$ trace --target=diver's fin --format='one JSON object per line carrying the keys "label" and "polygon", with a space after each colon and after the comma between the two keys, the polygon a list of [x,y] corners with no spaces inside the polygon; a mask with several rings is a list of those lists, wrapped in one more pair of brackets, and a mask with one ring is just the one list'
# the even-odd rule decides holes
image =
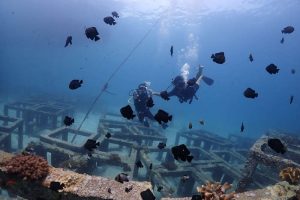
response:
{"label": "diver's fin", "polygon": [[214,81],[214,80],[206,76],[203,76],[202,79],[206,84],[210,86],[213,85]]}

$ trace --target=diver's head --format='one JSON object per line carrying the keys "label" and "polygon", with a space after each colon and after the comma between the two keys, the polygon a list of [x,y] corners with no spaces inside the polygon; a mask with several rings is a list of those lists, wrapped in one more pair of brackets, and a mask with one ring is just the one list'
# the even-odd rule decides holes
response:
{"label": "diver's head", "polygon": [[185,83],[184,78],[180,75],[178,76],[176,76],[172,82],[173,85],[177,88],[184,88],[185,87]]}

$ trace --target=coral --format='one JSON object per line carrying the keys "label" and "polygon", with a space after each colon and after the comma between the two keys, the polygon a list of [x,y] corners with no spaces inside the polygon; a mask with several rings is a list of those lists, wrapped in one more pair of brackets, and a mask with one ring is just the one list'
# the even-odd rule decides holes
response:
{"label": "coral", "polygon": [[234,198],[234,193],[232,193],[226,194],[226,191],[231,188],[231,185],[228,183],[227,182],[222,185],[218,182],[207,182],[206,185],[202,185],[201,187],[197,187],[197,191],[201,194],[203,200],[229,200]]}
{"label": "coral", "polygon": [[7,173],[14,174],[15,174],[26,180],[26,179],[33,180],[37,180],[47,176],[47,175],[49,171],[49,166],[46,160],[39,156],[31,155],[16,155],[9,160],[5,162],[4,166],[6,169]]}
{"label": "coral", "polygon": [[291,184],[294,184],[295,185],[299,183],[300,177],[300,168],[288,167],[286,168],[281,170],[279,176],[282,179],[280,180],[286,181]]}
{"label": "coral", "polygon": [[268,191],[269,189],[272,197],[272,199],[291,199],[296,198],[297,194],[298,191],[299,193],[300,187],[300,186],[296,186],[288,183],[289,182],[284,181],[276,184],[274,186],[268,187]]}

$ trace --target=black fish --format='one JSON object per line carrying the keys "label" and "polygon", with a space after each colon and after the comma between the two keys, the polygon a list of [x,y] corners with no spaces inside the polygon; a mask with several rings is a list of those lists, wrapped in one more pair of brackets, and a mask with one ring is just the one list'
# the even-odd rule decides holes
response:
{"label": "black fish", "polygon": [[247,88],[244,92],[244,96],[247,98],[254,98],[258,97],[258,93],[254,92],[256,91],[251,88]]}
{"label": "black fish", "polygon": [[201,195],[193,195],[191,200],[202,200],[203,199]]}
{"label": "black fish", "polygon": [[243,132],[244,130],[244,126],[243,122],[242,122],[240,130],[240,132]]}
{"label": "black fish", "polygon": [[252,54],[250,52],[249,58],[250,62],[253,62],[254,60]]}
{"label": "black fish", "polygon": [[172,115],[170,115],[166,112],[160,109],[159,109],[155,116],[154,117],[156,121],[158,121],[159,124],[162,124],[162,122],[167,123],[168,121],[172,121]]}
{"label": "black fish", "polygon": [[192,123],[190,121],[188,127],[190,129],[192,129]]}
{"label": "black fish", "polygon": [[284,37],[282,37],[282,39],[280,41],[281,44],[285,43],[284,42]]}
{"label": "black fish", "polygon": [[173,56],[173,46],[171,46],[170,51],[170,55]]}
{"label": "black fish", "polygon": [[225,62],[225,57],[224,52],[220,52],[218,53],[212,54],[211,58],[212,58],[215,63],[222,64]]}
{"label": "black fish", "polygon": [[111,194],[111,188],[108,188],[107,192]]}
{"label": "black fish", "polygon": [[143,168],[144,167],[141,161],[140,160],[135,163],[138,168]]}
{"label": "black fish", "polygon": [[65,186],[62,182],[62,184],[59,182],[54,181],[50,182],[50,189],[57,192],[58,190],[62,190]]}
{"label": "black fish", "polygon": [[108,132],[105,136],[108,140],[111,136],[111,133]]}
{"label": "black fish", "polygon": [[129,182],[129,179],[128,174],[124,173],[122,173],[118,174],[115,178],[115,181],[122,183],[127,182]]}
{"label": "black fish", "polygon": [[90,151],[93,151],[91,150],[98,148],[96,147],[100,145],[100,143],[98,142],[95,141],[97,140],[89,139],[88,139],[84,145],[84,148]]}
{"label": "black fish", "polygon": [[157,191],[160,192],[163,190],[163,186],[157,186]]}
{"label": "black fish", "polygon": [[68,117],[70,116],[65,116],[64,120],[64,124],[67,126],[71,126],[74,122],[74,118]]}
{"label": "black fish", "polygon": [[96,28],[97,27],[90,27],[86,29],[85,32],[87,38],[92,40],[97,41],[101,38],[98,36],[99,34]]}
{"label": "black fish", "polygon": [[120,111],[123,117],[129,119],[127,120],[132,119],[137,115],[135,115],[133,113],[133,111],[130,105],[128,105],[126,106],[121,108]]}
{"label": "black fish", "polygon": [[117,12],[115,11],[114,11],[111,13],[113,17],[119,18],[119,16]]}
{"label": "black fish", "polygon": [[69,84],[69,89],[74,90],[80,87],[81,87],[81,85],[83,82],[83,80],[72,80]]}
{"label": "black fish", "polygon": [[293,32],[294,32],[294,27],[292,26],[288,26],[286,27],[282,30],[280,31],[284,34],[289,34]]}
{"label": "black fish", "polygon": [[292,104],[294,97],[292,94],[290,97],[290,104]]}
{"label": "black fish", "polygon": [[115,25],[116,23],[115,19],[113,17],[109,16],[106,17],[102,20],[107,24],[111,25]]}
{"label": "black fish", "polygon": [[147,101],[146,106],[151,108],[152,107],[155,105],[151,96]]}
{"label": "black fish", "polygon": [[190,155],[189,156],[190,152],[184,144],[180,144],[182,145],[172,147],[172,149],[171,150],[175,160],[181,159],[182,161],[186,161],[191,162],[193,158],[194,157]]}
{"label": "black fish", "polygon": [[152,162],[151,164],[150,162],[149,170],[152,170],[153,166]]}
{"label": "black fish", "polygon": [[129,193],[133,188],[132,184],[130,187],[125,187],[125,192],[128,193]]}
{"label": "black fish", "polygon": [[68,45],[72,45],[72,36],[68,36],[66,40],[65,46],[63,47],[67,47]]}
{"label": "black fish", "polygon": [[287,150],[286,146],[281,142],[282,141],[276,138],[272,138],[274,139],[268,139],[268,146],[276,152],[279,153],[284,154]]}
{"label": "black fish", "polygon": [[142,200],[155,200],[156,198],[153,194],[150,189],[148,189],[144,191],[140,193],[140,194],[142,198]]}
{"label": "black fish", "polygon": [[166,144],[162,142],[160,142],[157,147],[160,149],[162,149],[166,147]]}
{"label": "black fish", "polygon": [[265,68],[268,73],[273,74],[277,74],[280,69],[277,68],[279,67],[275,66],[277,65],[271,64],[269,65]]}
{"label": "black fish", "polygon": [[296,71],[294,70],[296,69],[292,69],[291,72],[293,74],[295,74]]}

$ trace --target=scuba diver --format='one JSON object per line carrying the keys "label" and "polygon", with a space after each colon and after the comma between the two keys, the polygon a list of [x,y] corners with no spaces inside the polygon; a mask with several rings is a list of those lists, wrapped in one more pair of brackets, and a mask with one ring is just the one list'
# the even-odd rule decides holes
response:
{"label": "scuba diver", "polygon": [[214,81],[212,79],[202,75],[202,72],[204,67],[199,65],[198,72],[195,77],[190,79],[186,81],[183,74],[181,75],[176,76],[172,82],[173,88],[170,92],[166,91],[161,91],[160,96],[165,100],[169,100],[171,96],[177,96],[180,103],[187,102],[188,100],[190,105],[194,97],[197,99],[196,93],[199,88],[200,82],[202,80],[208,85],[212,85]]}
{"label": "scuba diver", "polygon": [[131,94],[129,94],[133,97],[135,109],[139,120],[142,123],[147,127],[149,127],[149,123],[147,119],[146,118],[150,119],[151,120],[155,120],[153,115],[150,111],[150,108],[154,106],[152,95],[158,95],[160,94],[149,89],[150,83],[151,82],[145,82],[140,84],[139,84],[138,88],[133,90]]}

